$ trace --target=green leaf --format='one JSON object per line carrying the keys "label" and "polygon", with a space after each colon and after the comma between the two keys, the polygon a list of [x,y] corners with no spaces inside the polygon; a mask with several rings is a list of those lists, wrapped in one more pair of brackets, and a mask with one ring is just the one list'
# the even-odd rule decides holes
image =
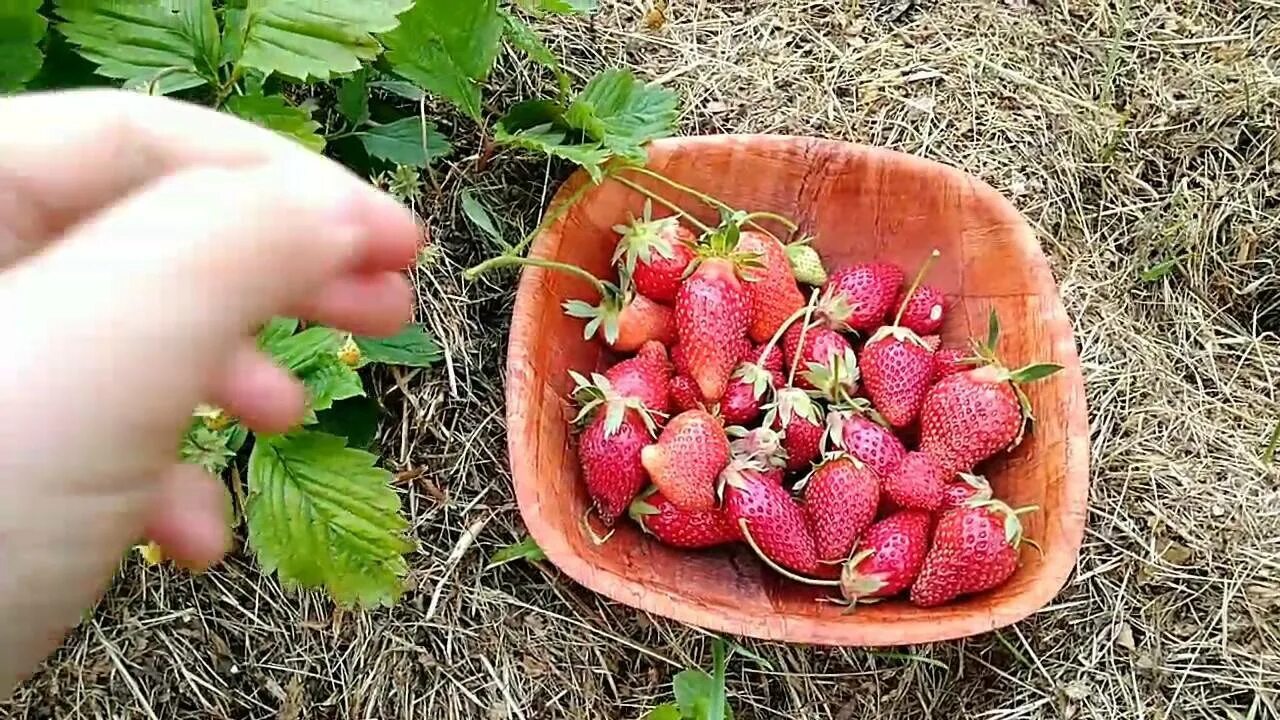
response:
{"label": "green leaf", "polygon": [[1039,363],[1026,366],[1017,370],[1012,373],[1012,379],[1019,383],[1027,383],[1048,377],[1064,369],[1061,365],[1046,363]]}
{"label": "green leaf", "polygon": [[618,155],[640,161],[645,159],[644,144],[654,139],[671,135],[674,131],[677,117],[678,99],[674,92],[640,82],[629,70],[605,70],[593,78],[566,111],[565,122],[584,131],[587,135]]}
{"label": "green leaf", "polygon": [[370,87],[375,88],[382,89],[409,100],[416,102],[421,101],[426,95],[424,91],[410,82],[399,80],[378,80],[370,83]]}
{"label": "green leaf", "polygon": [[357,372],[342,362],[335,354],[329,353],[317,356],[299,375],[307,392],[308,400],[304,425],[316,422],[315,413],[332,407],[334,402],[364,395],[363,384]]}
{"label": "green leaf", "polygon": [[303,81],[314,80],[326,81],[335,75],[355,72],[379,55],[381,47],[373,35],[394,30],[399,24],[397,17],[414,5],[413,0],[249,0],[244,16],[243,45],[239,58],[240,65],[257,69],[267,75],[280,74]]}
{"label": "green leaf", "polygon": [[371,448],[376,438],[378,427],[382,414],[382,408],[376,400],[365,396],[359,396],[335,402],[329,409],[317,413],[317,420],[313,429],[347,439],[348,446],[363,449]]}
{"label": "green leaf", "polygon": [[370,156],[398,164],[416,167],[426,167],[430,161],[448,154],[453,148],[432,123],[423,121],[420,117],[411,116],[383,125],[374,126],[356,133]]}
{"label": "green leaf", "polygon": [[575,143],[569,140],[565,132],[557,130],[550,124],[516,132],[510,132],[500,123],[496,128],[494,139],[499,144],[509,145],[569,160],[585,169],[594,181],[598,182],[603,179],[604,165],[610,157],[610,152],[597,143]]}
{"label": "green leaf", "polygon": [[683,717],[677,705],[673,703],[667,703],[654,708],[647,713],[642,720],[682,720]]}
{"label": "green leaf", "polygon": [[235,115],[295,140],[307,148],[316,152],[322,151],[325,145],[325,138],[317,132],[322,128],[319,123],[311,119],[310,111],[288,104],[286,99],[281,96],[242,95],[233,97],[227,103],[227,109]]}
{"label": "green leaf", "polygon": [[525,537],[521,541],[503,548],[494,553],[490,558],[487,569],[497,567],[520,559],[528,562],[536,562],[546,559],[546,555],[531,537]]}
{"label": "green leaf", "polygon": [[56,13],[64,19],[57,27],[85,58],[96,64],[98,74],[124,81],[124,86],[135,89],[153,89],[159,95],[200,86],[216,79],[216,70],[222,54],[212,0],[167,0],[163,2],[123,2],[119,0],[57,0]]}
{"label": "green leaf", "polygon": [[297,334],[286,337],[275,342],[266,348],[280,365],[297,374],[302,374],[321,357],[328,355],[334,355],[343,343],[343,335],[332,328],[320,327],[311,327]]}
{"label": "green leaf", "polygon": [[1140,277],[1143,282],[1152,282],[1166,276],[1176,268],[1182,257],[1175,257],[1160,262],[1148,268],[1141,273]]}
{"label": "green leaf", "polygon": [[498,11],[496,0],[417,0],[412,9],[400,18],[400,27],[382,37],[387,49],[386,58],[399,75],[452,102],[478,122],[482,117],[481,85],[488,75],[497,56],[505,23]]}
{"label": "green leaf", "polygon": [[389,484],[391,473],[375,467],[375,455],[345,446],[342,438],[314,431],[303,431],[284,435],[258,437],[248,464],[248,495],[245,508],[249,543],[266,572],[277,572],[284,586],[323,587],[342,605],[390,605],[400,595],[407,566],[403,555],[413,548],[404,535],[408,526],[400,513],[400,500]]}
{"label": "green leaf", "polygon": [[263,326],[257,336],[257,346],[261,349],[268,349],[294,334],[299,326],[299,322],[296,318],[282,317],[274,317]]}
{"label": "green leaf", "polygon": [[493,220],[488,210],[476,196],[472,189],[468,188],[462,191],[460,199],[464,215],[486,235],[497,243],[505,245],[504,239]]}
{"label": "green leaf", "polygon": [[992,351],[996,349],[1000,334],[1000,324],[998,315],[994,309],[991,309],[989,316],[988,330],[986,342],[986,349]]}
{"label": "green leaf", "polygon": [[560,14],[585,14],[593,12],[598,8],[598,0],[515,0],[523,9],[533,12],[548,12]]}
{"label": "green leaf", "polygon": [[504,34],[512,46],[524,53],[532,60],[554,70],[559,70],[559,63],[555,55],[545,44],[537,33],[519,18],[504,10],[500,10],[505,24]]}
{"label": "green leaf", "polygon": [[360,126],[367,122],[370,116],[368,86],[368,72],[364,69],[343,80],[337,90],[338,109],[345,118],[355,126]]}
{"label": "green leaf", "polygon": [[40,72],[44,57],[38,45],[46,33],[48,23],[40,14],[41,0],[0,0],[0,93],[20,89]]}
{"label": "green leaf", "polygon": [[710,707],[711,699],[714,694],[714,679],[707,673],[700,669],[688,669],[677,674],[673,681],[673,688],[677,704],[683,716],[687,718],[705,718]]}
{"label": "green leaf", "polygon": [[226,468],[234,456],[237,449],[231,446],[236,438],[238,425],[234,425],[222,430],[212,430],[198,419],[191,424],[183,438],[179,453],[182,463],[199,465],[209,472],[216,475]]}
{"label": "green leaf", "polygon": [[437,363],[443,356],[442,349],[422,324],[412,322],[396,335],[388,338],[378,338],[356,337],[355,341],[367,361],[414,367],[429,367]]}

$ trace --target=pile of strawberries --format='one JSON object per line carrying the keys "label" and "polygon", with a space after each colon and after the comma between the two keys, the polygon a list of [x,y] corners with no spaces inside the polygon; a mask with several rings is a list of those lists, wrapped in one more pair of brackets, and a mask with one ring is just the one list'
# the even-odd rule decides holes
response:
{"label": "pile of strawberries", "polygon": [[968,348],[942,346],[939,334],[948,307],[943,292],[922,283],[936,250],[906,288],[903,269],[885,262],[858,263],[829,273],[806,240],[788,244],[755,226],[747,214],[725,212],[722,224],[698,236],[676,218],[638,219],[617,229],[621,236],[614,257],[619,283],[604,283],[600,304],[565,303],[569,314],[589,320],[586,337],[598,335],[624,359],[591,378],[575,373],[581,471],[596,514],[609,527],[626,514],[646,532],[670,546],[694,550],[744,541],[773,569],[798,582],[839,588],[846,602],[866,602],[903,594],[925,608],[996,587],[1015,572],[1023,533],[1017,512],[995,498],[976,467],[1020,442],[1031,415],[1020,384],[1050,375],[1058,366],[1036,364],[1011,372],[995,356],[999,325],[993,313],[988,337]]}

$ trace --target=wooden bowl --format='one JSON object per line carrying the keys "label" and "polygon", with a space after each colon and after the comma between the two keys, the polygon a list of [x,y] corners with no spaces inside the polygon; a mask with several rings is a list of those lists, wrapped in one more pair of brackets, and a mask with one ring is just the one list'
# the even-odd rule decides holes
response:
{"label": "wooden bowl", "polygon": [[[531,535],[554,564],[579,583],[618,602],[707,629],[770,640],[843,646],[884,646],[938,641],[977,634],[1016,622],[1046,605],[1066,582],[1081,544],[1086,513],[1089,449],[1085,396],[1072,330],[1048,266],[1027,223],[1007,200],[986,184],[955,169],[910,155],[835,141],[779,136],[723,136],[670,139],[653,144],[648,167],[746,210],[774,211],[793,217],[810,233],[829,270],[868,258],[893,260],[911,273],[936,246],[943,254],[928,278],[953,300],[943,333],[953,343],[984,336],[989,310],[996,309],[1004,327],[999,353],[1011,368],[1033,361],[1061,363],[1066,370],[1027,388],[1038,422],[1029,438],[1013,453],[984,468],[998,496],[1014,506],[1037,504],[1042,511],[1024,517],[1027,536],[1039,542],[1044,554],[1024,545],[1019,571],[999,589],[935,609],[920,609],[901,599],[859,608],[853,613],[818,599],[830,596],[828,589],[805,587],[775,576],[744,547],[691,553],[664,547],[623,520],[611,540],[597,547],[580,523],[588,503],[570,429],[569,370],[598,371],[614,360],[599,342],[584,342],[582,321],[566,317],[559,306],[568,298],[597,299],[589,284],[565,274],[528,267],[520,280],[509,343],[507,406],[510,457],[519,507]],[[615,181],[593,188],[535,240],[531,255],[572,263],[606,278],[617,236],[610,228],[643,211],[643,197]],[[644,182],[714,225],[715,213],[653,182]],[[579,172],[559,191],[554,208],[590,181]]]}

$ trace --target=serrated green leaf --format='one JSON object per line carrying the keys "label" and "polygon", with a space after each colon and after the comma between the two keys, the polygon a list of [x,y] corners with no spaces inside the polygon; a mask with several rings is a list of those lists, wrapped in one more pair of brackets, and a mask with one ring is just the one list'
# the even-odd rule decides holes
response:
{"label": "serrated green leaf", "polygon": [[312,429],[347,439],[348,446],[360,449],[370,449],[376,438],[379,422],[382,415],[382,408],[377,401],[366,396],[360,396],[337,401],[328,409],[317,413],[317,421]]}
{"label": "serrated green leaf", "polygon": [[317,132],[322,128],[319,123],[311,119],[310,112],[299,107],[292,106],[281,96],[242,95],[233,97],[226,103],[227,110],[237,116],[295,140],[312,151],[319,152],[323,150],[325,145],[325,138]]}
{"label": "serrated green leaf", "polygon": [[546,45],[538,34],[522,20],[514,15],[504,10],[500,10],[505,24],[504,35],[513,47],[526,54],[531,60],[554,70],[559,70],[559,63],[555,55]]}
{"label": "serrated green leaf", "polygon": [[316,357],[299,376],[307,392],[307,409],[304,424],[316,423],[316,412],[325,410],[333,406],[334,402],[364,395],[363,384],[357,372],[342,362],[335,354],[327,353]]}
{"label": "serrated green leaf", "polygon": [[183,438],[179,453],[181,462],[200,466],[212,474],[219,474],[228,466],[238,448],[233,448],[232,444],[236,437],[239,426],[235,425],[222,430],[212,430],[198,419],[191,424]]}
{"label": "serrated green leaf", "polygon": [[550,124],[513,133],[506,130],[500,123],[495,132],[494,140],[500,144],[509,145],[569,160],[586,170],[593,180],[599,182],[603,177],[605,164],[611,156],[610,152],[597,143],[574,143],[569,140],[565,132],[554,129]]}
{"label": "serrated green leaf", "polygon": [[251,454],[248,469],[248,496],[245,509],[249,542],[265,571],[277,573],[283,585],[327,589],[340,605],[391,605],[400,595],[407,565],[403,555],[413,548],[404,535],[408,526],[400,513],[400,500],[389,484],[392,474],[374,466],[375,456],[345,446],[342,438],[314,431],[304,431],[283,435],[259,437]]}
{"label": "serrated green leaf", "polygon": [[343,335],[334,329],[325,327],[311,327],[297,334],[282,338],[266,348],[279,365],[297,374],[301,374],[321,356],[335,354],[344,341]]}
{"label": "serrated green leaf", "polygon": [[387,49],[386,58],[399,75],[452,102],[478,122],[482,116],[481,85],[488,75],[497,56],[505,24],[498,10],[496,0],[417,0],[412,9],[400,17],[400,26],[382,38]]}
{"label": "serrated green leaf", "polygon": [[397,80],[380,80],[369,83],[370,87],[385,90],[399,96],[412,101],[417,102],[421,101],[426,95],[424,91],[412,83],[407,81]]}
{"label": "serrated green leaf", "polygon": [[1141,280],[1145,282],[1152,282],[1164,277],[1172,272],[1177,266],[1181,259],[1180,257],[1174,257],[1155,264],[1143,271],[1140,276]]}
{"label": "serrated green leaf", "polygon": [[57,27],[85,58],[96,64],[98,74],[122,80],[127,88],[153,90],[158,94],[165,94],[206,84],[216,77],[216,70],[222,54],[216,21],[211,0],[169,0],[150,2],[125,2],[121,0],[57,0],[56,13],[65,20]]}
{"label": "serrated green leaf", "polygon": [[490,558],[487,569],[489,569],[519,560],[530,562],[536,562],[546,559],[546,555],[531,537],[526,537],[520,541],[503,548],[494,553]]}
{"label": "serrated green leaf", "polygon": [[486,235],[499,244],[505,245],[503,237],[493,220],[488,210],[471,189],[467,188],[462,191],[460,198],[461,205],[464,215]]}
{"label": "serrated green leaf", "polygon": [[430,161],[448,154],[453,148],[432,123],[423,121],[420,117],[411,116],[386,124],[371,127],[356,133],[370,156],[398,164],[416,167],[426,167]]}
{"label": "serrated green leaf", "polygon": [[343,116],[356,127],[368,122],[370,116],[368,86],[368,70],[362,69],[342,81],[338,87],[337,92],[338,109]]}
{"label": "serrated green leaf", "polygon": [[421,323],[411,323],[394,336],[387,338],[376,338],[356,337],[355,341],[365,359],[369,361],[412,367],[429,367],[437,363],[443,356],[442,349],[427,329]]}
{"label": "serrated green leaf", "polygon": [[278,343],[291,336],[296,332],[299,326],[299,322],[296,318],[284,317],[274,317],[262,327],[257,336],[257,346],[261,349],[269,349]]}
{"label": "serrated green leaf", "polygon": [[651,709],[644,717],[643,720],[682,720],[683,717],[678,706],[673,703],[667,703]]}
{"label": "serrated green leaf", "polygon": [[565,121],[620,156],[641,161],[645,159],[643,145],[654,139],[670,136],[674,131],[679,100],[674,92],[641,82],[628,70],[614,69],[604,71],[593,77],[565,113]]}
{"label": "serrated green leaf", "polygon": [[328,81],[332,76],[355,72],[380,54],[382,48],[373,35],[394,30],[399,24],[398,16],[414,5],[413,0],[249,0],[244,18],[243,45],[238,60],[241,65],[259,70],[267,75],[279,74],[304,81],[313,80]]}
{"label": "serrated green leaf", "polygon": [[548,12],[560,14],[583,14],[594,12],[598,7],[598,0],[517,0],[517,4],[526,10],[533,12]]}
{"label": "serrated green leaf", "polygon": [[43,60],[39,44],[46,33],[48,23],[40,14],[41,0],[0,0],[0,93],[20,89],[39,73]]}

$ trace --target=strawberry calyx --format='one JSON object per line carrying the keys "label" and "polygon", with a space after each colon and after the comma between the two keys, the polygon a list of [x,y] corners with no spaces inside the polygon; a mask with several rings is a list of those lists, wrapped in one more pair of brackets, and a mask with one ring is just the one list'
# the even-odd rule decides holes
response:
{"label": "strawberry calyx", "polygon": [[793,387],[776,390],[774,401],[764,407],[765,414],[762,426],[772,428],[776,422],[780,427],[785,429],[795,417],[806,420],[815,425],[820,424],[818,407],[804,390]]}
{"label": "strawberry calyx", "polygon": [[701,237],[699,243],[694,247],[695,257],[686,269],[684,277],[688,277],[703,263],[714,260],[725,260],[731,265],[735,274],[743,281],[753,282],[758,279],[753,271],[765,269],[761,253],[753,251],[747,252],[737,250],[742,231],[741,226],[752,217],[743,211],[721,209],[722,223]]}
{"label": "strawberry calyx", "polygon": [[993,499],[981,502],[973,503],[971,507],[985,510],[997,516],[1002,520],[1006,542],[1014,549],[1018,549],[1024,540],[1024,529],[1019,516],[1039,510],[1038,506],[1025,506],[1015,510],[1003,501]]}
{"label": "strawberry calyx", "polygon": [[569,374],[576,384],[570,395],[580,404],[580,411],[571,422],[577,426],[583,426],[602,406],[606,412],[604,429],[605,437],[610,437],[620,429],[628,411],[635,411],[639,415],[651,437],[656,437],[657,427],[654,418],[655,412],[651,410],[638,398],[621,396],[613,388],[607,377],[598,373],[592,373],[589,379],[580,373],[570,370]]}
{"label": "strawberry calyx", "polygon": [[750,385],[754,396],[758,400],[763,398],[766,393],[773,389],[772,374],[760,364],[753,362],[744,362],[736,369],[732,377]]}
{"label": "strawberry calyx", "polygon": [[786,466],[787,455],[782,443],[782,439],[779,433],[767,427],[759,427],[751,430],[738,426],[726,427],[726,434],[733,439],[730,443],[731,455],[734,460],[742,463],[741,469],[749,468],[764,471],[774,468],[782,468]]}
{"label": "strawberry calyx", "polygon": [[856,308],[843,293],[838,292],[836,288],[827,288],[817,302],[814,312],[814,316],[827,327],[838,332],[853,332],[848,321],[853,317]]}
{"label": "strawberry calyx", "polygon": [[875,601],[879,598],[866,598],[881,591],[889,583],[885,573],[862,573],[856,569],[860,564],[874,556],[876,550],[868,548],[856,553],[845,562],[842,568],[840,582],[841,593],[845,600],[851,603]]}
{"label": "strawberry calyx", "polygon": [[1011,443],[1009,449],[1016,447],[1021,443],[1030,425],[1035,419],[1030,401],[1023,388],[1024,385],[1046,378],[1062,370],[1063,366],[1052,363],[1032,363],[1011,371],[1003,365],[996,352],[1001,328],[997,312],[993,308],[989,315],[987,338],[983,342],[975,339],[971,343],[975,355],[962,361],[975,365],[975,370],[970,371],[977,380],[988,382],[1006,382],[1010,383],[1022,411],[1023,421],[1017,435]]}
{"label": "strawberry calyx", "polygon": [[651,532],[642,519],[648,516],[660,514],[660,510],[644,500],[655,494],[659,489],[655,486],[650,486],[632,501],[628,509],[628,514],[644,532],[651,534]]}
{"label": "strawberry calyx", "polygon": [[958,473],[961,482],[971,487],[974,491],[974,496],[965,504],[972,505],[979,504],[993,499],[993,491],[991,486],[985,476],[967,473]]}
{"label": "strawberry calyx", "polygon": [[825,364],[815,363],[808,363],[803,377],[816,388],[808,393],[812,396],[837,403],[852,402],[854,394],[857,390],[861,374],[856,355],[852,348],[848,348],[834,355]]}
{"label": "strawberry calyx", "polygon": [[679,226],[679,220],[674,216],[656,219],[652,217],[652,200],[646,200],[643,215],[639,218],[632,217],[629,224],[614,226],[613,230],[621,236],[612,258],[613,264],[619,266],[629,274],[634,274],[638,262],[650,263],[654,261],[655,255],[670,260],[675,259],[675,251],[671,239],[672,232]]}

